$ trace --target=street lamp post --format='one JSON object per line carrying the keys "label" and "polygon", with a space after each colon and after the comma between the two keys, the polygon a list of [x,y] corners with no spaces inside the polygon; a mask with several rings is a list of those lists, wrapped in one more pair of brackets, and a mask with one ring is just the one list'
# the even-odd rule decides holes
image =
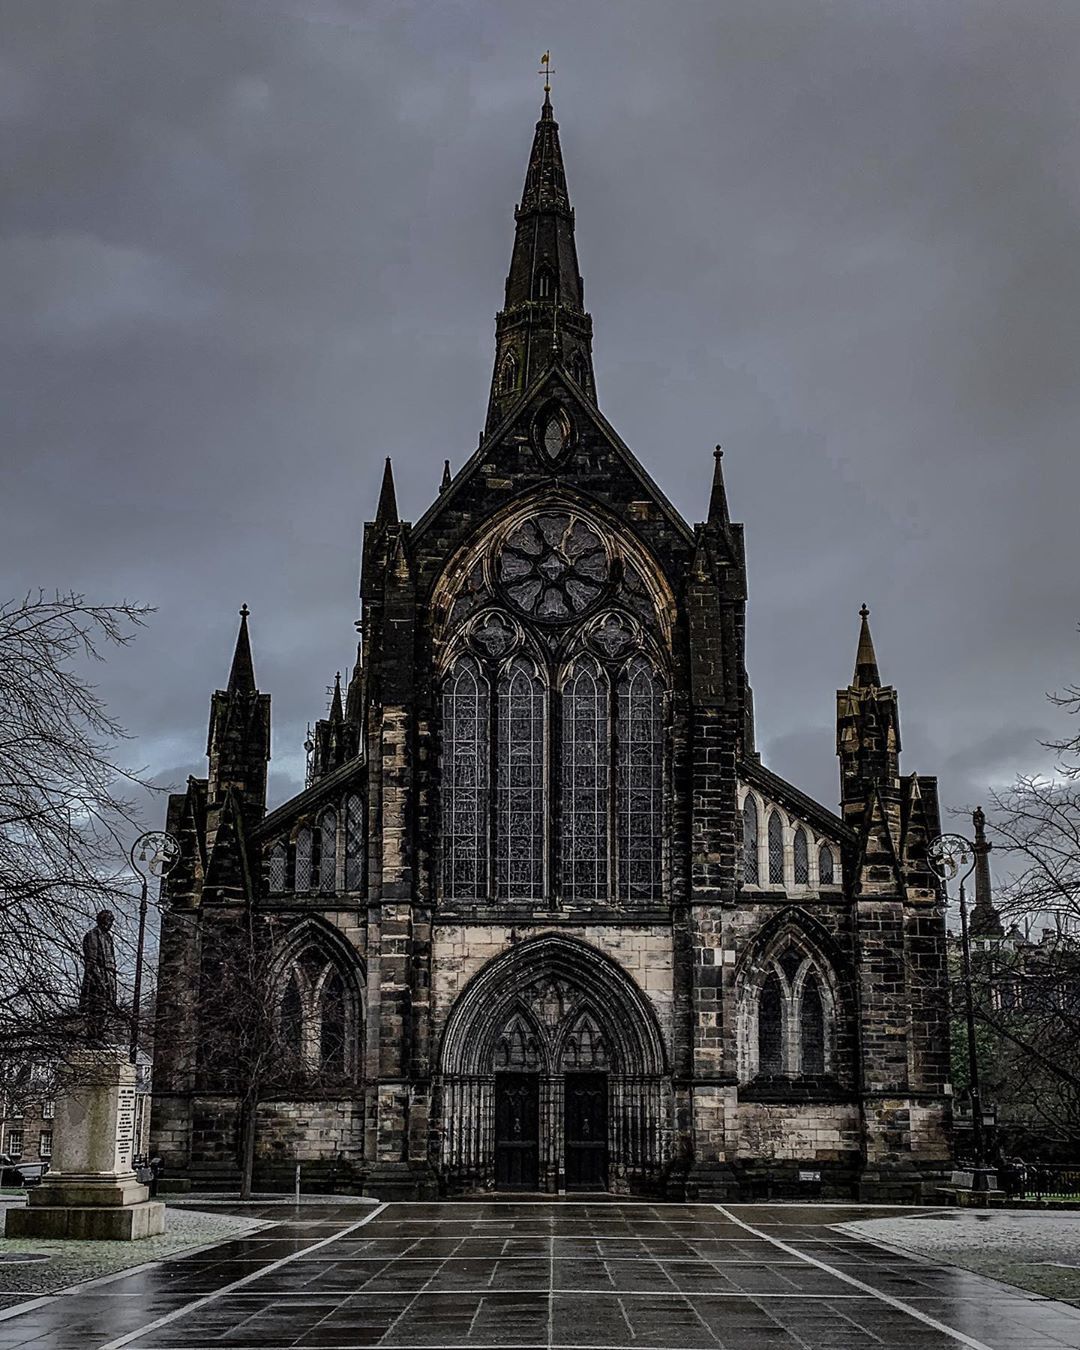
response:
{"label": "street lamp post", "polygon": [[179,842],[167,832],[146,832],[136,839],[130,851],[131,867],[141,881],[141,892],[130,1035],[130,1063],[136,1064],[139,1045],[140,1025],[140,1009],[146,923],[148,908],[148,882],[151,876],[160,879],[169,873],[180,856]]}
{"label": "street lamp post", "polygon": [[962,969],[965,999],[974,1154],[973,1190],[979,1192],[987,1191],[989,1170],[986,1164],[978,1060],[976,1043],[973,983],[965,888],[965,883],[975,867],[976,859],[974,844],[963,836],[956,834],[942,834],[931,840],[928,846],[928,860],[931,868],[943,883],[947,902],[949,881],[959,878],[959,906],[961,930]]}

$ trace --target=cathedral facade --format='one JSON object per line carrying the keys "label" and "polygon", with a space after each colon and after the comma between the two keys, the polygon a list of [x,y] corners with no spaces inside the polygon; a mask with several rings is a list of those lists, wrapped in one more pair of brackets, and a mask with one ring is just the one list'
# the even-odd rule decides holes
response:
{"label": "cathedral facade", "polygon": [[[168,828],[182,843],[182,860],[167,882],[160,957],[153,1137],[171,1175],[218,1182],[235,1177],[248,1150],[258,1178],[291,1172],[292,1162],[378,1197],[415,1197],[501,1190],[598,1191],[720,1198],[819,1183],[825,1194],[913,1200],[948,1167],[950,1103],[944,909],[925,849],[939,827],[935,778],[901,774],[897,694],[881,679],[864,609],[853,678],[838,694],[839,815],[771,772],[758,756],[744,649],[746,586],[742,526],[731,519],[718,449],[705,521],[686,523],[600,411],[558,128],[546,96],[530,155],[497,335],[489,408],[479,447],[414,525],[399,518],[390,463],[363,543],[360,640],[354,671],[311,737],[309,783],[293,800],[266,810],[271,698],[257,689],[245,611],[227,686],[212,696],[206,775],[169,799]],[[241,993],[221,995],[232,952],[258,932]],[[253,1069],[243,1019],[262,1020],[262,1069]]]}

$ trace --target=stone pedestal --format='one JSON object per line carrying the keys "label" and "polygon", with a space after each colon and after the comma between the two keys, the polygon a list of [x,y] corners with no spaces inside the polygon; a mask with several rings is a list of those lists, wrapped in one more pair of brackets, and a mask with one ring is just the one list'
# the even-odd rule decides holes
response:
{"label": "stone pedestal", "polygon": [[38,1186],[29,1192],[26,1209],[8,1208],[5,1233],[6,1237],[111,1239],[132,1240],[165,1232],[165,1204],[148,1200],[148,1188],[138,1182],[132,1169],[135,1119],[135,1068],[115,1050],[84,1052],[72,1066],[78,1084],[55,1102],[53,1167]]}

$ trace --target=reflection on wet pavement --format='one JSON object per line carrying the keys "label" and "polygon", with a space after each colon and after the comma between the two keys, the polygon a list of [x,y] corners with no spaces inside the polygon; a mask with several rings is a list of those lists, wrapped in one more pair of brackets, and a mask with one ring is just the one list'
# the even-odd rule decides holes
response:
{"label": "reflection on wet pavement", "polygon": [[871,1207],[683,1205],[624,1201],[495,1201],[390,1205],[360,1212],[355,1205],[245,1208],[274,1227],[51,1298],[0,1302],[0,1350],[34,1346],[35,1350],[193,1350],[197,1347],[398,1347],[633,1347],[637,1350],[858,1350],[870,1346],[983,1350],[1080,1350],[1080,1311],[926,1259],[904,1257],[832,1225],[882,1215]]}

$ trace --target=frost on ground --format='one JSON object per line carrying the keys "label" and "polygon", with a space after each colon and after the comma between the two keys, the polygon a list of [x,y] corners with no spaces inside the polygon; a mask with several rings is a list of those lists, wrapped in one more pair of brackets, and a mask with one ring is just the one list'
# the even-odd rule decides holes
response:
{"label": "frost on ground", "polygon": [[[132,1242],[112,1241],[81,1241],[21,1238],[17,1239],[0,1238],[0,1298],[5,1304],[4,1294],[53,1292],[71,1285],[170,1256],[198,1246],[227,1240],[264,1226],[264,1222],[222,1213],[206,1213],[171,1207],[167,1208],[167,1231],[162,1235]],[[24,1260],[28,1257],[47,1255],[46,1260]]]}
{"label": "frost on ground", "polygon": [[879,1241],[904,1250],[997,1279],[1041,1295],[1080,1304],[1080,1212],[1058,1213],[1000,1210],[981,1211],[950,1210],[931,1217],[890,1217],[837,1225],[845,1232]]}

